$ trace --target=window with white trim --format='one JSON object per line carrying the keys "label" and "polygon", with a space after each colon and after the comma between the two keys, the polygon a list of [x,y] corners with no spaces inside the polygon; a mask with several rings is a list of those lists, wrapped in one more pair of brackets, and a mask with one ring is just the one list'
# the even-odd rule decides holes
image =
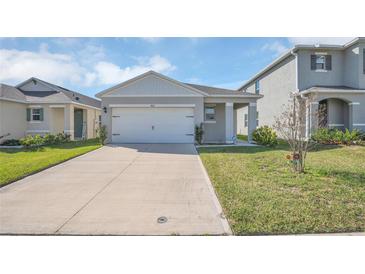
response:
{"label": "window with white trim", "polygon": [[325,70],[326,66],[326,56],[324,55],[316,55],[316,70]]}
{"label": "window with white trim", "polygon": [[205,121],[215,121],[216,117],[215,116],[215,107],[211,106],[207,107],[205,107]]}
{"label": "window with white trim", "polygon": [[40,108],[32,108],[31,111],[31,120],[34,121],[41,121],[41,113],[42,109]]}

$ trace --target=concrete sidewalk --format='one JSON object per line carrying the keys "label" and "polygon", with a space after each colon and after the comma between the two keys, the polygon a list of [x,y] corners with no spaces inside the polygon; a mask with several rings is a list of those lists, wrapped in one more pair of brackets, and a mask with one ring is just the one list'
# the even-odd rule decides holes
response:
{"label": "concrete sidewalk", "polygon": [[[194,146],[187,144],[140,144],[134,145],[107,146],[41,172],[4,187],[0,189],[0,234],[64,234],[87,235],[180,235],[231,234],[227,221],[221,217],[221,208]],[[168,222],[162,223],[156,222],[159,217],[166,217]]]}

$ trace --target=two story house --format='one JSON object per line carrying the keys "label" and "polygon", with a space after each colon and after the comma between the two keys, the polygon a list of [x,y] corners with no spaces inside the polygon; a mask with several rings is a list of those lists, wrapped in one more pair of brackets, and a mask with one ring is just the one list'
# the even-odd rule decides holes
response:
{"label": "two story house", "polygon": [[[283,105],[287,105],[291,94],[295,93],[303,96],[313,95],[314,100],[308,108],[306,132],[308,136],[318,127],[323,127],[343,129],[347,128],[351,130],[356,128],[365,132],[365,38],[357,38],[344,45],[297,45],[263,69],[243,85],[239,90],[264,95],[262,99],[257,102],[257,124],[273,126],[276,118],[283,112]],[[241,109],[237,116],[238,120],[237,134],[247,134],[247,109]],[[318,115],[310,115],[315,113],[321,113]]]}

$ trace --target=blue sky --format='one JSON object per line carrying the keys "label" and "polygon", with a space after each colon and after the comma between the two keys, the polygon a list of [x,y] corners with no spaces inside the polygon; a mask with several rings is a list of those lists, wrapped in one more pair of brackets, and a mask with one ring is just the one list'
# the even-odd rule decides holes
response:
{"label": "blue sky", "polygon": [[330,43],[343,44],[352,38],[278,38],[273,37],[269,38],[0,38],[0,83],[15,84],[23,81],[32,76],[42,79],[91,96],[98,92],[151,69],[183,82],[187,82],[235,89],[277,57],[295,44],[302,43]]}

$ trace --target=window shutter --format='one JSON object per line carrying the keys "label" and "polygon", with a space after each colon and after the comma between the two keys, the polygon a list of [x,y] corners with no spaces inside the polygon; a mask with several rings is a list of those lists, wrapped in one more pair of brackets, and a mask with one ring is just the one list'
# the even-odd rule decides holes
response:
{"label": "window shutter", "polygon": [[332,56],[330,55],[326,55],[326,70],[332,70]]}
{"label": "window shutter", "polygon": [[365,47],[363,50],[363,72],[365,75]]}
{"label": "window shutter", "polygon": [[31,116],[30,110],[31,112],[30,108],[27,108],[26,111],[26,117],[27,121],[30,121],[30,114]]}
{"label": "window shutter", "polygon": [[43,112],[43,108],[41,108],[40,111],[40,121],[43,121],[43,116],[44,118]]}
{"label": "window shutter", "polygon": [[316,55],[311,55],[311,70],[316,70]]}

